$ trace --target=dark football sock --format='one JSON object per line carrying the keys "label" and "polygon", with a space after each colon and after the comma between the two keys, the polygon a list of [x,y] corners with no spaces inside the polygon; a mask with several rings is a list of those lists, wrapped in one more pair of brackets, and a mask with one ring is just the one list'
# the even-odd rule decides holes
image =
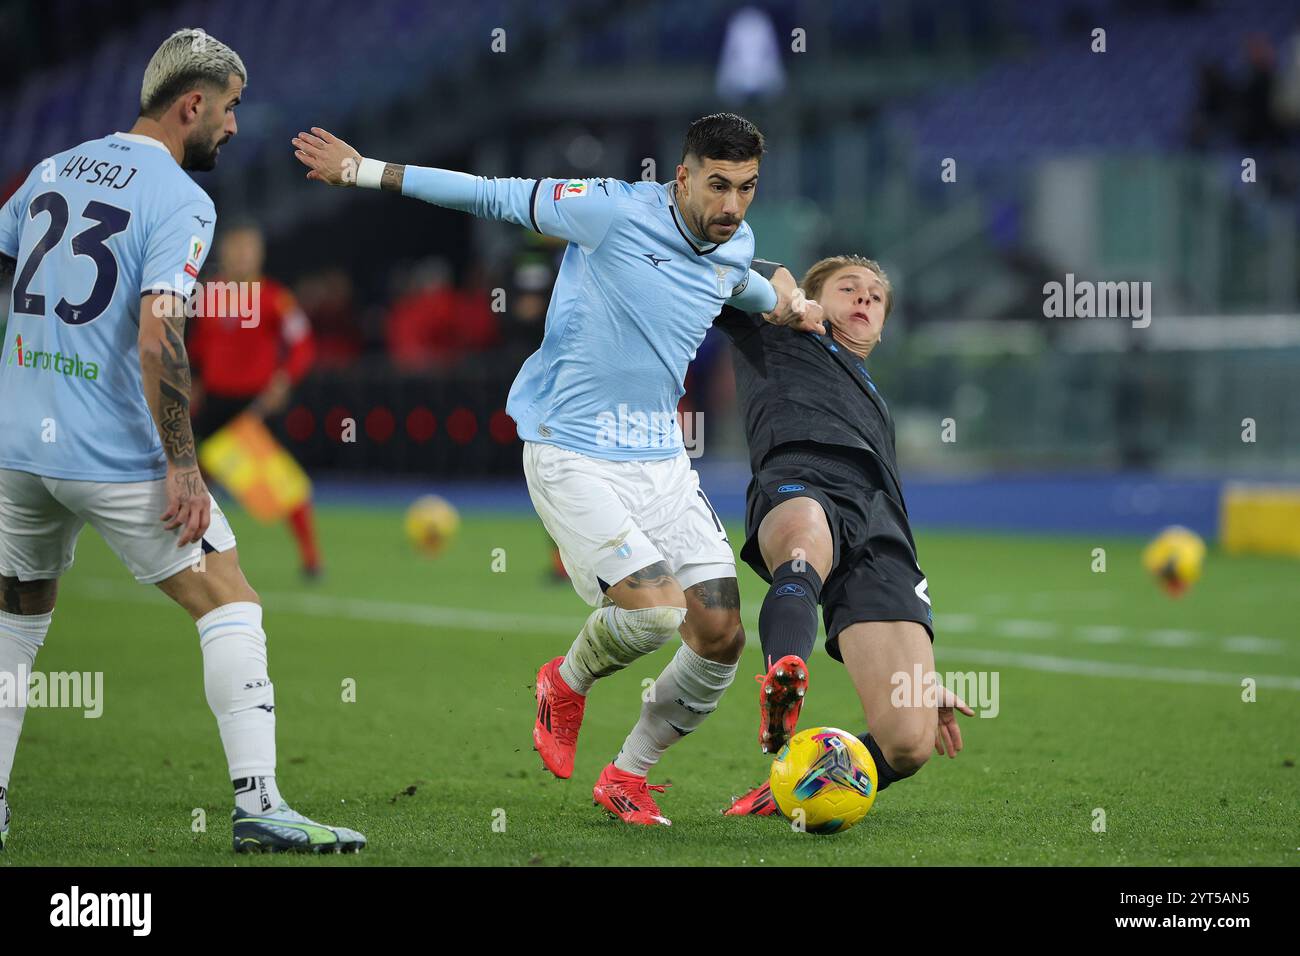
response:
{"label": "dark football sock", "polygon": [[904,779],[909,775],[900,774],[886,761],[879,745],[872,735],[868,732],[858,736],[860,740],[866,745],[876,765],[878,776],[877,791],[881,791],[897,780]]}
{"label": "dark football sock", "polygon": [[784,656],[794,653],[807,662],[815,644],[818,626],[817,612],[822,584],[819,573],[806,562],[802,562],[803,570],[795,570],[795,562],[791,561],[779,566],[773,574],[773,581],[763,602],[759,618],[759,628],[765,668]]}

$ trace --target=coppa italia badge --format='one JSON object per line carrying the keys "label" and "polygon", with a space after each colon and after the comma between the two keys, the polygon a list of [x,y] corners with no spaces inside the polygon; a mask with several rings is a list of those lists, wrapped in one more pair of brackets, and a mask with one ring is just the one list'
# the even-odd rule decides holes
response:
{"label": "coppa italia badge", "polygon": [[587,194],[588,183],[582,180],[571,180],[566,182],[555,184],[553,192],[553,197],[555,201],[566,198],[573,198],[582,196]]}
{"label": "coppa italia badge", "polygon": [[13,351],[9,357],[7,364],[39,371],[52,370],[60,374],[89,381],[97,381],[99,369],[97,362],[84,360],[77,354],[66,355],[61,352],[52,353],[24,348],[21,335],[17,335]]}
{"label": "coppa italia badge", "polygon": [[184,272],[194,278],[197,278],[199,273],[199,264],[204,247],[202,239],[197,236],[192,236],[190,240],[188,257],[184,267]]}

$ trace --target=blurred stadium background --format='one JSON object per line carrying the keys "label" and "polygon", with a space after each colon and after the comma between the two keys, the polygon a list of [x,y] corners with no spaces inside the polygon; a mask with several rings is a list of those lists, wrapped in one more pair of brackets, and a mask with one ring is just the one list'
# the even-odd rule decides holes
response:
{"label": "blurred stadium background", "polygon": [[[173,29],[199,25],[240,52],[251,75],[238,127],[215,172],[197,175],[221,215],[208,278],[233,227],[254,221],[266,235],[266,273],[291,288],[315,335],[289,362],[309,370],[273,427],[315,480],[325,578],[303,582],[286,534],[231,507],[244,567],[269,609],[284,774],[308,812],[333,806],[373,841],[360,863],[590,863],[1295,865],[1300,647],[1295,635],[1294,558],[1221,556],[1224,490],[1242,484],[1290,487],[1270,500],[1241,496],[1234,520],[1258,550],[1300,551],[1300,241],[1300,19],[1295,4],[1258,0],[855,0],[851,2],[280,0],[0,0],[0,196],[55,150],[131,126],[144,63]],[[523,485],[519,443],[502,406],[519,363],[537,346],[559,249],[529,232],[402,199],[305,183],[288,139],[311,124],[329,128],[370,156],[499,176],[672,177],[688,121],[726,107],[752,117],[771,143],[751,218],[761,255],[802,271],[821,255],[855,251],[881,260],[892,275],[897,305],[869,366],[897,418],[900,466],[936,613],[938,663],[1002,677],[1001,720],[965,719],[966,754],[888,792],[867,825],[831,842],[716,812],[766,769],[752,745],[760,579],[739,568],[749,658],[706,733],[666,756],[673,830],[627,834],[593,813],[586,784],[620,744],[663,655],[615,675],[586,719],[575,781],[547,779],[527,743],[536,664],[571,640],[581,607],[550,568],[550,549]],[[15,778],[21,829],[5,855],[18,864],[224,864],[227,831],[191,832],[191,807],[225,815],[229,797],[192,647],[163,598],[136,585],[98,536],[86,534],[63,591],[43,667],[107,673],[113,702],[100,721],[65,708],[29,715]],[[703,413],[701,482],[738,544],[748,474],[726,342],[711,334],[691,370],[682,411]],[[1045,283],[1084,280],[1151,282],[1153,322],[1045,317]],[[1177,522],[1221,543],[1188,596],[1168,601],[1141,567],[1144,538]],[[434,564],[411,559],[401,509],[431,491],[467,511],[457,538]],[[860,706],[847,674],[816,659],[806,722],[860,726]],[[359,706],[338,699],[342,677],[362,688]],[[1110,833],[1096,831],[1096,807],[1111,815]],[[345,418],[356,420],[356,442],[340,440]],[[508,807],[509,832],[488,827]]]}
{"label": "blurred stadium background", "polygon": [[[513,373],[538,342],[559,248],[523,230],[412,202],[305,184],[287,142],[301,127],[326,126],[370,155],[485,174],[672,178],[686,123],[723,107],[750,115],[770,138],[759,195],[750,214],[761,256],[789,263],[797,275],[820,255],[853,251],[880,259],[892,275],[898,302],[871,370],[894,408],[910,507],[918,526],[1146,532],[1177,521],[1214,536],[1225,482],[1282,482],[1300,466],[1300,323],[1297,319],[1300,194],[1300,15],[1292,5],[1264,0],[913,0],[733,3],[716,0],[425,3],[414,0],[268,0],[258,3],[145,0],[46,0],[0,7],[1,196],[47,154],[132,123],[142,67],[163,36],[196,24],[241,52],[251,76],[236,137],[214,173],[198,175],[225,223],[255,220],[267,235],[267,274],[290,285],[314,326],[316,360],[276,430],[317,481],[320,500],[406,500],[434,487],[460,505],[526,507],[516,435],[502,408]],[[721,512],[738,517],[748,476],[725,341],[711,333],[691,371],[683,411],[703,411],[702,481]],[[1150,281],[1154,321],[1143,330],[1122,319],[1044,318],[1043,285],[1069,275],[1092,280]],[[358,441],[339,441],[341,420],[356,419]],[[1105,29],[1105,53],[1093,52],[1095,28]],[[955,182],[940,178],[944,160],[955,160]],[[1242,441],[1245,418],[1256,422],[1255,441]]]}

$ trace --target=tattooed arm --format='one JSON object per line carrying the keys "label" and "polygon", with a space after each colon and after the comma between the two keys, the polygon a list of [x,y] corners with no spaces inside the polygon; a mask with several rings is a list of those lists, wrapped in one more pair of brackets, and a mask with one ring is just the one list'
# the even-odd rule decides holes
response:
{"label": "tattooed arm", "polygon": [[180,298],[174,294],[145,295],[141,301],[139,347],[143,389],[167,458],[167,508],[161,516],[168,530],[180,528],[177,548],[200,542],[210,520],[210,496],[198,467],[195,443],[190,420],[191,373],[184,340],[185,318]]}

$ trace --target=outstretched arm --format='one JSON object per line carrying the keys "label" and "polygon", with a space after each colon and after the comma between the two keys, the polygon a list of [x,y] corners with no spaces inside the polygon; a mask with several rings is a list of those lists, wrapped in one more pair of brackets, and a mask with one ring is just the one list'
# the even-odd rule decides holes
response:
{"label": "outstretched arm", "polygon": [[313,127],[310,132],[301,132],[292,139],[296,157],[308,170],[305,178],[333,185],[382,189],[468,213],[484,219],[507,221],[592,249],[600,243],[613,220],[616,203],[608,188],[610,180],[561,180],[482,177],[450,170],[382,162],[364,157],[350,145],[321,128]]}
{"label": "outstretched arm", "polygon": [[321,128],[312,127],[310,132],[301,132],[291,140],[296,156],[308,169],[306,178],[331,185],[346,186],[365,185],[401,193],[406,166],[388,163],[366,168],[366,180],[358,182],[363,160],[359,152],[345,142]]}

